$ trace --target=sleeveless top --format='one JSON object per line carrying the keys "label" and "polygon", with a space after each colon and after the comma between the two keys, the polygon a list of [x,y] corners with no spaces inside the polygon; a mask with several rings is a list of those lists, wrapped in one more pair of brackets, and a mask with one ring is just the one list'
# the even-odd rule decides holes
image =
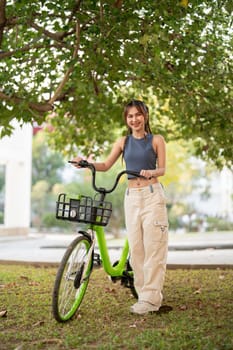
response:
{"label": "sleeveless top", "polygon": [[[144,138],[138,139],[134,138],[132,135],[128,135],[126,139],[123,156],[126,164],[126,170],[132,171],[139,172],[143,169],[148,170],[152,170],[156,168],[156,161],[157,157],[156,153],[153,148],[152,142],[153,138],[153,134],[147,134]],[[135,178],[132,175],[128,175],[128,179]]]}

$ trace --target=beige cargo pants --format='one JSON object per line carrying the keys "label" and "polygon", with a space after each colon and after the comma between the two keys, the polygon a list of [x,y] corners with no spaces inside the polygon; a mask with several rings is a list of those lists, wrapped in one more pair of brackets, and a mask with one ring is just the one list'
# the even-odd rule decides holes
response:
{"label": "beige cargo pants", "polygon": [[159,308],[161,305],[163,297],[162,292],[165,277],[168,245],[168,224],[166,204],[166,199],[161,184],[157,183],[156,184],[141,188],[130,188],[126,190],[124,203],[125,207],[125,216],[127,233],[130,250],[130,263],[134,272],[134,282],[135,288],[138,294],[138,300],[149,302]]}

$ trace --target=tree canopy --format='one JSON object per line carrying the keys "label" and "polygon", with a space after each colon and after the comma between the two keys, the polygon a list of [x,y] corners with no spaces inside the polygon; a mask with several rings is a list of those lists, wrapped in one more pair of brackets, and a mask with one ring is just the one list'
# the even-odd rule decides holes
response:
{"label": "tree canopy", "polygon": [[182,138],[188,140],[192,139],[195,146],[194,152],[204,158],[212,159],[218,166],[232,165],[233,123],[232,58],[233,37],[232,22],[232,12],[233,6],[231,0],[180,0],[151,1],[145,0],[68,0],[60,2],[53,0],[0,0],[0,95],[1,135],[11,134],[11,121],[15,117],[22,123],[35,121],[40,124],[45,122],[50,125],[51,140],[57,149],[64,149],[68,152],[74,152],[77,147],[85,153],[101,152],[112,140],[116,129],[120,130],[123,124],[122,113],[123,104],[131,98],[142,98],[150,107],[152,122],[155,131],[165,135],[167,140]]}

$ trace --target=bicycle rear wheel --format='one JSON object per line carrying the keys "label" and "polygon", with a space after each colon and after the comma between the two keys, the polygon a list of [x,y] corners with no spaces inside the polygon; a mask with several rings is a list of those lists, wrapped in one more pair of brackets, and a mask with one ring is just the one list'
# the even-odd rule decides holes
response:
{"label": "bicycle rear wheel", "polygon": [[93,261],[94,249],[92,249],[92,240],[86,232],[85,235],[78,236],[68,247],[59,266],[56,277],[54,287],[52,299],[52,307],[54,318],[59,322],[66,322],[73,316],[79,307],[84,297],[93,265]]}

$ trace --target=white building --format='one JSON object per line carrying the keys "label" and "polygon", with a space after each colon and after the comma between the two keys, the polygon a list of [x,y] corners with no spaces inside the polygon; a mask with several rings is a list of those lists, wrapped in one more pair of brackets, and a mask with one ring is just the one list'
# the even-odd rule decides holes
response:
{"label": "white building", "polygon": [[24,124],[21,128],[15,120],[12,124],[15,128],[14,132],[10,137],[6,136],[0,140],[0,164],[4,165],[5,171],[4,212],[4,221],[3,225],[0,225],[0,233],[15,234],[28,233],[30,228],[31,206],[31,170],[32,148],[32,126],[29,124]]}

